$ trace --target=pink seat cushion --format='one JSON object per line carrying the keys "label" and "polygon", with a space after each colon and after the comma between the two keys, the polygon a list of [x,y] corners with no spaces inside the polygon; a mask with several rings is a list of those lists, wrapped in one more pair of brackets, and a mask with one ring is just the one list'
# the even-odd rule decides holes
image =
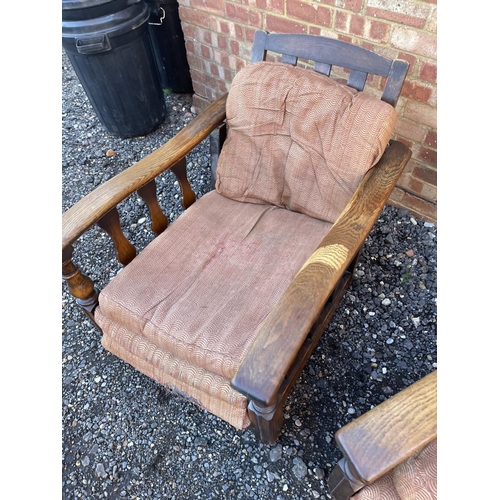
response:
{"label": "pink seat cushion", "polygon": [[169,390],[178,394],[225,420],[236,428],[241,429],[246,427],[250,424],[247,413],[248,401],[246,397],[232,389],[229,380],[181,360],[153,344],[140,334],[132,332],[106,319],[101,317],[101,327],[105,333],[102,338],[102,345],[109,351],[130,364],[143,373],[164,386]]}
{"label": "pink seat cushion", "polygon": [[175,386],[175,380],[182,382],[181,392],[189,393],[188,387],[196,387],[198,392],[210,380],[219,385],[213,396],[232,404],[238,399],[229,385],[264,320],[295,275],[329,230],[332,224],[294,212],[268,205],[237,202],[212,191],[196,202],[146,248],[103,289],[95,317],[104,334],[103,345],[162,384],[169,377],[169,384]]}
{"label": "pink seat cushion", "polygon": [[257,203],[268,203],[332,222],[336,220],[351,197],[366,172],[380,159],[390,138],[396,119],[396,112],[390,105],[375,97],[340,84],[317,72],[281,63],[260,62],[251,64],[239,71],[232,83],[226,106],[227,113],[228,135],[223,147],[217,168],[216,188],[221,194],[236,200]]}

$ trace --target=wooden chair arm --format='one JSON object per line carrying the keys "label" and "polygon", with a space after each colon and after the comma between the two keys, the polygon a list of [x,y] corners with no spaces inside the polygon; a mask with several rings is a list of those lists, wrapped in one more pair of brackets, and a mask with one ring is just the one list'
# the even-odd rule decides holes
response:
{"label": "wooden chair arm", "polygon": [[62,245],[63,251],[81,235],[119,203],[166,170],[175,166],[188,153],[211,133],[225,118],[225,107],[227,96],[226,93],[211,104],[190,122],[175,136],[156,150],[98,187],[74,205],[63,214],[62,223]]}
{"label": "wooden chair arm", "polygon": [[423,378],[340,429],[335,436],[336,441],[343,454],[343,458],[337,463],[328,480],[330,493],[334,499],[347,499],[364,486],[372,483],[387,473],[437,437],[437,369]]}
{"label": "wooden chair arm", "polygon": [[276,403],[280,387],[314,323],[335,286],[359,250],[382,210],[397,180],[411,156],[409,148],[399,142],[392,141],[377,165],[368,171],[346,207],[318,247],[297,274],[267,318],[254,342],[231,383],[232,387],[262,407],[270,407]]}

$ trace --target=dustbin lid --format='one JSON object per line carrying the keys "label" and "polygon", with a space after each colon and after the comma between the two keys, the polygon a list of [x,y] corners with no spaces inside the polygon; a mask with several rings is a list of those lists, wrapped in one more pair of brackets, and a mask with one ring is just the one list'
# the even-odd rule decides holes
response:
{"label": "dustbin lid", "polygon": [[62,20],[72,21],[77,20],[83,20],[95,18],[115,13],[120,11],[131,5],[141,2],[143,0],[62,0]]}
{"label": "dustbin lid", "polygon": [[63,20],[62,25],[62,31],[63,43],[72,43],[84,38],[104,35],[108,38],[115,38],[140,28],[149,19],[150,9],[143,1],[139,1],[118,12],[90,19],[69,20]]}

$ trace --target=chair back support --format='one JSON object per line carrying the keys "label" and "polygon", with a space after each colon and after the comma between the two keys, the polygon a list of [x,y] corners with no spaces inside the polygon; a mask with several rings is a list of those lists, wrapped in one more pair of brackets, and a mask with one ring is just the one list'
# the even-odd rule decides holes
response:
{"label": "chair back support", "polygon": [[387,78],[382,95],[381,100],[395,107],[399,97],[409,66],[408,62],[401,60],[392,60],[355,45],[335,39],[302,34],[269,34],[263,31],[257,31],[255,34],[251,62],[265,61],[267,51],[276,52],[282,54],[281,61],[295,66],[299,58],[314,61],[314,70],[329,77],[332,66],[342,67],[351,71],[346,85],[359,91],[363,91],[368,74],[378,75]]}

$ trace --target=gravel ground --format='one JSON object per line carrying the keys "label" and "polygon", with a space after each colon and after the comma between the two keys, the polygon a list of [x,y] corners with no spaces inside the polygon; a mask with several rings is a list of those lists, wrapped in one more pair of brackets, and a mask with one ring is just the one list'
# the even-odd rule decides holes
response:
{"label": "gravel ground", "polygon": [[[436,368],[436,259],[437,227],[413,217],[406,211],[387,206],[366,241],[354,280],[285,405],[285,421],[278,443],[272,446],[261,445],[249,431],[237,431],[224,422],[173,395],[100,347],[99,332],[78,309],[63,283],[62,300],[62,495],[64,499],[124,498],[129,499],[328,499],[327,478],[340,454],[333,437],[337,429]],[[191,95],[176,94],[165,96],[168,112],[165,124],[148,136],[125,139],[112,137],[102,128],[64,52],[62,56],[62,206],[67,209],[87,193],[167,140],[193,118]],[[102,288],[120,269],[107,236],[95,227],[75,244],[75,262]],[[126,234],[140,250],[153,239],[144,205],[137,196],[119,205]],[[207,140],[188,156],[188,174],[198,197],[209,190],[210,172]],[[173,221],[182,211],[175,179],[168,172],[159,181],[160,203]]]}

